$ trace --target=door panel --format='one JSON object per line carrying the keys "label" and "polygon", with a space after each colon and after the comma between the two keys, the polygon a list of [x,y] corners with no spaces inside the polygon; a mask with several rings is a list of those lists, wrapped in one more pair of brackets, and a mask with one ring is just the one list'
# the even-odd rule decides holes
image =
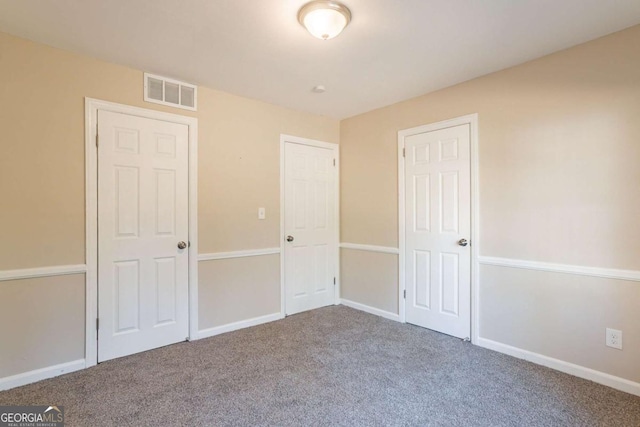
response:
{"label": "door panel", "polygon": [[181,250],[177,248],[178,241],[188,241],[188,127],[184,125],[98,110],[98,294],[100,326],[98,332],[98,362],[185,340],[188,335],[188,249]]}
{"label": "door panel", "polygon": [[156,306],[156,316],[154,326],[176,321],[176,304],[175,291],[178,287],[176,280],[176,262],[175,258],[170,257],[168,258],[158,258],[154,259],[155,263],[155,275],[154,279],[157,287],[156,292],[157,297]]}
{"label": "door panel", "polygon": [[116,293],[114,311],[117,315],[117,322],[114,333],[118,334],[123,332],[138,331],[139,325],[138,321],[139,319],[139,260],[131,260],[133,261],[114,262],[114,268],[115,272],[114,276]]}
{"label": "door panel", "polygon": [[287,142],[285,146],[284,168],[285,172],[284,192],[285,206],[285,236],[292,236],[294,240],[290,242],[285,242],[284,260],[285,264],[285,313],[291,314],[336,303],[334,282],[337,252],[335,211],[337,202],[335,188],[337,172],[333,164],[334,150]]}
{"label": "door panel", "polygon": [[470,337],[470,248],[458,245],[460,239],[470,240],[471,225],[470,220],[470,125],[463,125],[445,129],[405,136],[405,211],[406,233],[405,237],[406,305],[406,321],[461,338]]}
{"label": "door panel", "polygon": [[430,251],[414,250],[414,276],[413,287],[415,294],[415,306],[430,309],[431,305],[431,282],[430,278],[431,266],[431,255]]}
{"label": "door panel", "polygon": [[458,316],[459,312],[459,305],[458,294],[460,286],[459,279],[459,255],[456,253],[440,253],[440,269],[441,277],[439,281],[440,287],[440,313]]}

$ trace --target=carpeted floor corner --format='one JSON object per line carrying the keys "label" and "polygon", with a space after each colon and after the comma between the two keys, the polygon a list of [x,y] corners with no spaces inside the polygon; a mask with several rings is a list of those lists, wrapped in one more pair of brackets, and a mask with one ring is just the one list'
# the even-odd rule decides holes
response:
{"label": "carpeted floor corner", "polygon": [[96,367],[0,393],[0,405],[15,404],[64,405],[67,426],[396,426],[640,426],[640,398],[597,384],[488,350],[424,329],[391,321],[341,306],[306,312],[275,322],[190,343],[182,343],[100,364]]}

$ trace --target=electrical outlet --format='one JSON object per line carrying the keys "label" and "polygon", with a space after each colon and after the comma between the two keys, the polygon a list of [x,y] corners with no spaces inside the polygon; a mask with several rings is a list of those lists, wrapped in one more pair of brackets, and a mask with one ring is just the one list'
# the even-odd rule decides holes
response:
{"label": "electrical outlet", "polygon": [[259,220],[263,220],[266,219],[266,210],[264,207],[260,207],[259,209],[258,207],[258,218]]}
{"label": "electrical outlet", "polygon": [[622,350],[622,331],[609,328],[606,328],[606,346]]}

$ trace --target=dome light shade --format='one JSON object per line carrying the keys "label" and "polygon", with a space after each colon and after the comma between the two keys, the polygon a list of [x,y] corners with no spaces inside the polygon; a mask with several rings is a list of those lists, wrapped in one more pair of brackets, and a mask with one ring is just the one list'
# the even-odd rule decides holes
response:
{"label": "dome light shade", "polygon": [[349,9],[342,4],[335,1],[317,0],[306,4],[300,10],[298,14],[298,20],[312,35],[320,39],[327,40],[335,37],[341,33],[344,28],[348,25],[351,19],[351,13]]}

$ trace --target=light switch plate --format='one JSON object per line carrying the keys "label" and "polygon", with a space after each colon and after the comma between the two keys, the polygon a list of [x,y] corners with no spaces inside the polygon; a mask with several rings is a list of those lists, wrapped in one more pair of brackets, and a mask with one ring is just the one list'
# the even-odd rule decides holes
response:
{"label": "light switch plate", "polygon": [[266,219],[266,211],[264,207],[260,207],[259,209],[258,207],[258,218],[259,220],[263,220]]}

